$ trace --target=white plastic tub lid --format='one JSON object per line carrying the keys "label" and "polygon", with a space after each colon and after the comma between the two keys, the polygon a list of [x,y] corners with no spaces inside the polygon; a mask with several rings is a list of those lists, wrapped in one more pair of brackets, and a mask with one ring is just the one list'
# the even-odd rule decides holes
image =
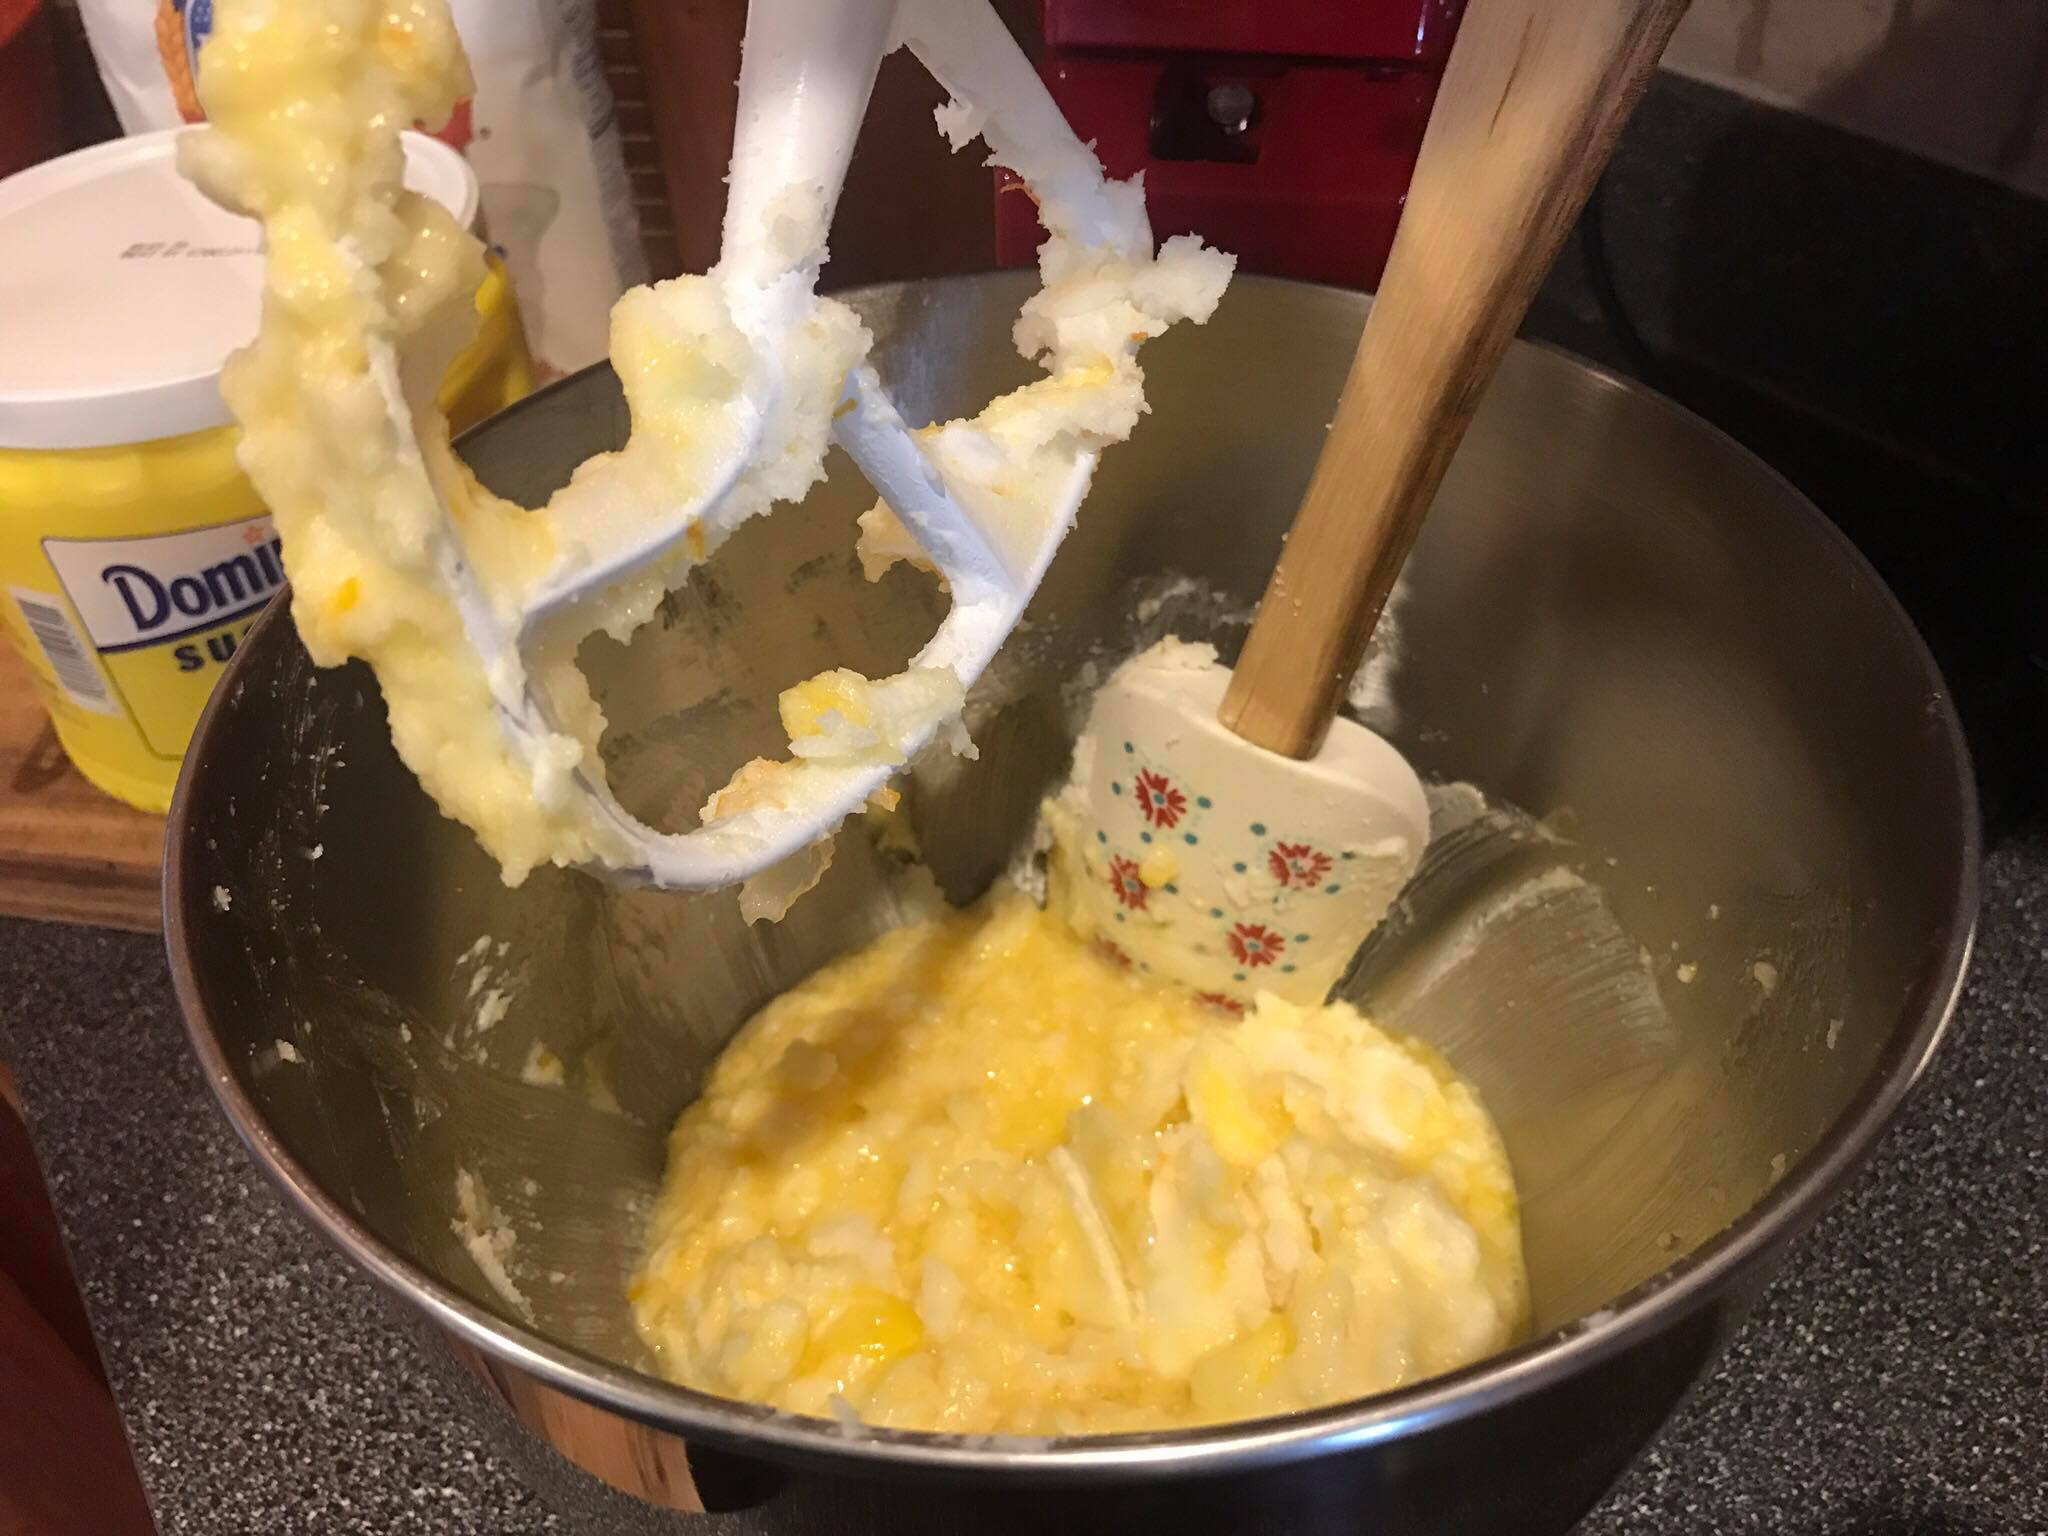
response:
{"label": "white plastic tub lid", "polygon": [[[177,172],[174,146],[182,128],[109,141],[0,180],[0,449],[71,449],[143,442],[223,425],[231,420],[217,385],[226,357],[254,337],[263,283],[259,225],[216,205]],[[406,185],[437,200],[468,227],[476,218],[478,187],[474,172],[455,150],[423,134],[405,134]]]}

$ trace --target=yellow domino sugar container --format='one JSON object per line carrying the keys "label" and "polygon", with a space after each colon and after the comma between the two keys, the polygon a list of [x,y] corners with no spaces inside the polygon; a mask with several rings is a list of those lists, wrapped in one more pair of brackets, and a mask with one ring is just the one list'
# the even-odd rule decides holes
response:
{"label": "yellow domino sugar container", "polygon": [[[215,680],[283,576],[271,520],[234,460],[237,435],[217,386],[223,362],[256,332],[263,278],[258,225],[219,208],[178,175],[172,129],[96,145],[0,181],[0,623],[26,659],[70,759],[99,788],[145,810],[166,810],[189,736]],[[444,380],[441,403],[458,429],[529,393],[534,379],[505,271],[494,262],[477,298],[481,331]],[[457,151],[422,134],[406,134],[406,182],[473,226],[479,205],[476,177]]]}

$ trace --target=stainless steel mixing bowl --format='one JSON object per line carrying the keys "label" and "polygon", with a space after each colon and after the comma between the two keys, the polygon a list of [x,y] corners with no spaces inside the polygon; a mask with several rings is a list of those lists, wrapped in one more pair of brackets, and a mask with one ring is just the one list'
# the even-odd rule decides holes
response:
{"label": "stainless steel mixing bowl", "polygon": [[[1726,438],[1661,399],[1555,352],[1518,345],[1483,404],[1410,565],[1392,730],[1421,769],[1544,817],[1436,882],[1437,927],[1508,914],[1530,870],[1582,874],[1579,904],[1500,965],[1414,964],[1430,934],[1368,964],[1353,986],[1403,1028],[1437,1039],[1491,1100],[1522,1184],[1535,1317],[1528,1344],[1413,1389],[1289,1418],[1192,1432],[1049,1443],[862,1434],[691,1393],[646,1374],[623,1294],[667,1127],[725,1037],[761,1001],[889,921],[888,857],[849,832],[828,879],[779,926],[746,927],[731,898],[622,891],[554,870],[513,891],[397,764],[367,674],[311,670],[280,605],[249,636],[192,744],[174,812],[166,877],[167,936],[194,1044],[228,1118],[300,1211],[398,1299],[465,1349],[531,1424],[557,1424],[580,1403],[688,1442],[686,1502],[759,1502],[770,1524],[1013,1529],[1169,1520],[1192,1529],[1535,1532],[1568,1526],[1642,1445],[1715,1350],[1778,1254],[1864,1156],[1934,1046],[1960,983],[1976,904],[1976,825],[1966,753],[1940,677],[1903,614],[1854,549],[1784,482]],[[1302,489],[1368,301],[1346,292],[1241,278],[1214,321],[1147,350],[1154,413],[1107,466],[1029,619],[973,702],[979,761],[922,764],[910,795],[918,836],[945,891],[970,897],[1009,860],[1068,747],[1077,677],[1170,623],[1233,642]],[[862,488],[843,464],[808,503],[748,526],[625,652],[595,640],[585,658],[615,721],[606,745],[625,798],[650,817],[684,818],[739,760],[777,747],[775,690],[826,665],[888,669],[924,638],[938,609],[928,581],[903,567],[868,588],[849,554]],[[1024,376],[1005,334],[1027,280],[1010,274],[860,292],[905,410],[952,415]],[[612,376],[595,370],[551,389],[472,433],[464,450],[487,484],[537,498],[625,427]],[[565,1087],[530,1083],[541,1049],[567,1065]]]}

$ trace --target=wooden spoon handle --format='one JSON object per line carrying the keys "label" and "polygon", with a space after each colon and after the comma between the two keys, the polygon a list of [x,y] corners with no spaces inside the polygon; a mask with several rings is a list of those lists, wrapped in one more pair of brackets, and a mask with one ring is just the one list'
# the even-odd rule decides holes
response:
{"label": "wooden spoon handle", "polygon": [[1687,0],[1471,0],[1446,67],[1388,264],[1321,455],[1218,715],[1224,726],[1261,747],[1303,759],[1317,752],[1476,403],[1607,159]]}

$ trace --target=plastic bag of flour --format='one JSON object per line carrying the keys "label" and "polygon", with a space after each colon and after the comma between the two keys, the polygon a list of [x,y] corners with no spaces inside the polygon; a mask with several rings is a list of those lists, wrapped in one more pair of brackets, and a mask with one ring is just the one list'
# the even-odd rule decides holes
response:
{"label": "plastic bag of flour", "polygon": [[[471,61],[477,89],[440,134],[469,159],[481,183],[484,232],[510,272],[532,352],[542,373],[568,372],[604,357],[610,307],[622,291],[647,277],[610,91],[597,46],[591,0],[451,0],[451,8]],[[197,122],[204,117],[194,90],[194,61],[211,30],[214,0],[78,0],[101,76],[127,133]]]}

